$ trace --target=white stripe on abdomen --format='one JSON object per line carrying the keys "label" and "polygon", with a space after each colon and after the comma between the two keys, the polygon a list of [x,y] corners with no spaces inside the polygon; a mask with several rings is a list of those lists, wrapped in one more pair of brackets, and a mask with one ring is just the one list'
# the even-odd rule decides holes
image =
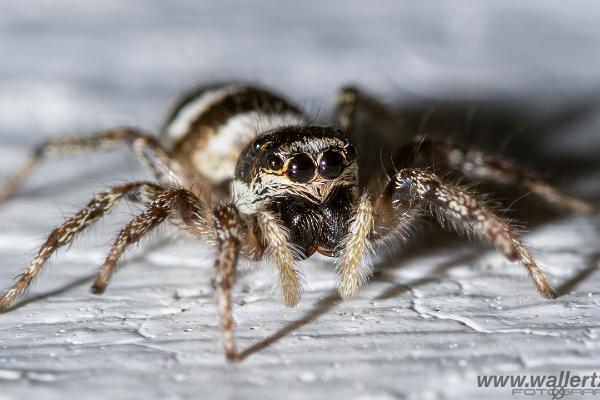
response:
{"label": "white stripe on abdomen", "polygon": [[306,123],[305,119],[301,116],[292,112],[276,114],[266,114],[256,111],[252,111],[233,116],[226,121],[210,138],[204,147],[194,152],[192,158],[192,162],[195,168],[213,183],[216,184],[234,177],[236,164],[240,154],[244,147],[259,134],[275,128]]}
{"label": "white stripe on abdomen", "polygon": [[239,91],[244,86],[234,85],[230,85],[204,91],[201,95],[185,104],[177,113],[175,117],[168,125],[165,130],[168,140],[172,143],[184,137],[190,130],[194,122],[207,110],[215,104],[221,101],[228,96]]}

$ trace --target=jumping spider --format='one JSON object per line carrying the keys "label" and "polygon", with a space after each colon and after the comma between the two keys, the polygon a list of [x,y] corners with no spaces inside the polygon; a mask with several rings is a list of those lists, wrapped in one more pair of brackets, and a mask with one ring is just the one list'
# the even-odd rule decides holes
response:
{"label": "jumping spider", "polygon": [[[278,272],[285,304],[296,305],[302,295],[301,276],[296,264],[316,252],[337,259],[338,289],[342,299],[352,299],[368,279],[371,271],[365,256],[373,245],[400,238],[410,221],[420,214],[434,213],[446,220],[455,228],[473,233],[492,243],[509,260],[522,262],[539,292],[550,299],[557,296],[518,234],[510,225],[462,188],[431,172],[431,154],[436,155],[436,171],[451,171],[467,178],[506,185],[521,185],[549,203],[580,213],[595,213],[594,206],[561,193],[538,178],[507,161],[445,140],[441,141],[420,137],[396,150],[393,162],[394,168],[380,193],[373,193],[358,182],[360,153],[356,148],[357,113],[390,113],[383,104],[351,87],[340,90],[335,114],[337,127],[311,125],[309,117],[285,99],[263,88],[238,84],[220,84],[197,89],[185,95],[173,109],[159,139],[137,128],[114,128],[83,137],[78,136],[53,139],[41,144],[0,189],[0,201],[10,198],[39,161],[48,157],[69,155],[78,152],[113,149],[127,143],[141,162],[153,173],[155,180],[122,184],[99,193],[83,208],[51,233],[29,265],[0,299],[0,311],[7,309],[18,295],[26,291],[52,254],[59,248],[70,243],[84,230],[109,212],[122,198],[141,203],[146,210],[134,217],[118,234],[92,287],[95,294],[104,292],[124,251],[159,225],[168,222],[201,240],[215,242],[217,249],[213,280],[225,354],[232,361],[239,355],[234,342],[231,292],[239,254],[252,261],[272,257]],[[361,170],[361,176],[375,175]]]}

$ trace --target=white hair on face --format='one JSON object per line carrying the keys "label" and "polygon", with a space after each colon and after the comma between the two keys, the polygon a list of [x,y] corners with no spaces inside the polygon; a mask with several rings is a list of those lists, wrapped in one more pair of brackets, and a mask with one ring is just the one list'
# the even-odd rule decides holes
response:
{"label": "white hair on face", "polygon": [[318,154],[332,147],[344,148],[346,142],[341,139],[333,137],[326,137],[324,138],[314,137],[309,139],[301,140],[293,142],[286,146],[278,155],[287,155],[297,153],[305,153],[310,156],[313,154]]}
{"label": "white hair on face", "polygon": [[249,184],[245,183],[240,180],[236,179],[232,181],[231,188],[232,197],[240,212],[248,214],[255,213],[263,209],[265,201],[271,198],[275,195],[292,195],[301,196],[311,201],[318,203],[323,203],[331,196],[340,185],[356,187],[357,179],[357,167],[356,163],[352,163],[347,167],[339,178],[333,180],[317,177],[309,183],[299,183],[293,182],[286,176],[264,172],[260,174],[260,179],[255,179]]}

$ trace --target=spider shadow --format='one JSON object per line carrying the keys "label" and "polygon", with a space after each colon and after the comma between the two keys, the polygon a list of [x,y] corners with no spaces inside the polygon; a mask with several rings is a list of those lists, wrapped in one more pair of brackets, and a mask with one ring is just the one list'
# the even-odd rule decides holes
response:
{"label": "spider shadow", "polygon": [[[81,182],[97,182],[99,190],[105,189],[107,185],[104,183],[123,180],[123,176],[119,176],[119,172],[126,170],[131,170],[133,163],[125,155],[124,159],[103,166],[101,170],[84,170],[59,180],[50,183],[40,182],[31,187],[27,187],[17,193],[15,198],[37,199],[42,198],[51,199],[63,196],[66,193],[73,191],[74,185]],[[57,161],[53,160],[48,167],[53,167]],[[38,168],[42,169],[46,167],[46,162]],[[125,180],[132,180],[133,178],[125,178]],[[132,167],[137,169],[137,166]]]}
{"label": "spider shadow", "polygon": [[[3,313],[11,312],[36,302],[59,295],[80,287],[86,284],[90,284],[97,275],[96,271],[85,276],[72,281],[57,288],[22,299],[6,309]],[[123,262],[119,269],[125,268],[131,263],[142,260],[148,256],[152,251],[160,249],[166,246],[170,243],[170,239],[161,239],[142,250],[139,254],[125,260]]]}
{"label": "spider shadow", "polygon": [[92,273],[68,283],[55,289],[48,291],[35,295],[28,297],[14,304],[5,310],[3,313],[11,312],[26,306],[32,303],[46,299],[60,294],[65,293],[71,290],[82,286],[87,283],[89,283],[93,280],[97,273]]}
{"label": "spider shadow", "polygon": [[[332,290],[328,295],[318,301],[309,312],[300,318],[287,324],[271,335],[240,352],[237,360],[242,361],[253,354],[264,350],[293,332],[314,321],[331,310],[342,301],[336,290]],[[482,256],[477,249],[467,254],[462,254],[437,266],[428,276],[399,285],[394,285],[375,298],[381,300],[396,297],[416,287],[437,281],[451,270],[475,259]],[[401,253],[391,255],[375,265],[375,271],[372,282],[390,282],[385,277],[385,270],[396,267],[404,261],[407,261],[427,251],[430,246],[419,246],[415,245],[408,247]],[[442,243],[451,246],[458,246],[459,242],[442,233],[439,237],[449,240]]]}
{"label": "spider shadow", "polygon": [[393,285],[377,296],[375,300],[386,300],[397,297],[411,290],[416,287],[422,286],[426,284],[438,282],[443,278],[447,276],[452,269],[475,261],[482,256],[480,249],[475,249],[465,254],[460,254],[453,258],[439,264],[424,277],[405,283],[398,284],[395,280],[389,279],[385,276],[387,271],[395,268],[399,260],[391,258],[385,261],[378,269],[374,277],[373,281],[378,282],[383,282],[392,283]]}
{"label": "spider shadow", "polygon": [[589,257],[587,265],[584,269],[580,271],[574,276],[560,285],[557,289],[559,297],[568,294],[573,291],[583,282],[596,271],[600,268],[600,253],[595,253]]}
{"label": "spider shadow", "polygon": [[[417,287],[432,283],[438,282],[449,274],[452,269],[471,263],[483,256],[486,251],[482,246],[475,245],[473,249],[466,253],[459,253],[454,257],[439,264],[424,277],[399,284],[395,281],[386,277],[386,272],[398,268],[402,268],[402,264],[430,253],[434,249],[441,249],[456,250],[464,246],[464,239],[443,231],[434,231],[432,226],[431,232],[425,233],[430,240],[420,245],[418,238],[407,245],[404,251],[391,254],[376,264],[373,278],[371,282],[381,282],[394,284],[375,297],[375,300],[388,300],[402,295]],[[238,361],[241,361],[256,353],[266,349],[275,343],[306,325],[313,322],[330,311],[343,300],[334,289],[326,296],[318,301],[310,311],[300,318],[287,324],[271,335],[240,352]],[[600,253],[591,256],[586,268],[558,287],[559,297],[573,290],[599,268]]]}
{"label": "spider shadow", "polygon": [[[590,151],[574,156],[572,152],[558,152],[548,145],[563,138],[566,131],[582,123],[588,124],[590,129],[597,129],[594,119],[600,112],[600,91],[569,100],[561,105],[560,110],[549,106],[550,111],[539,111],[544,99],[515,100],[511,99],[470,100],[466,99],[446,99],[432,100],[414,99],[403,104],[397,104],[394,109],[406,132],[431,134],[436,137],[452,137],[459,141],[485,150],[493,154],[499,152],[525,165],[541,171],[550,171],[552,176],[570,179],[573,173],[583,173],[600,167],[595,151]],[[600,148],[600,142],[589,140],[589,150]]]}
{"label": "spider shadow", "polygon": [[332,291],[324,298],[319,300],[315,305],[311,311],[302,317],[286,325],[273,334],[259,342],[258,342],[239,353],[238,360],[241,361],[253,354],[262,351],[281,339],[304,326],[314,321],[322,315],[328,312],[336,306],[341,300],[341,299],[336,291]]}
{"label": "spider shadow", "polygon": [[[514,160],[518,165],[530,170],[559,189],[600,171],[600,165],[597,154],[600,149],[600,142],[590,135],[585,138],[587,146],[578,145],[582,150],[575,152],[568,148],[574,142],[565,140],[565,133],[572,129],[581,131],[582,123],[590,130],[598,130],[597,117],[600,113],[600,92],[565,100],[559,110],[553,102],[548,103],[548,111],[541,111],[545,99],[482,99],[454,98],[426,99],[408,96],[390,105],[394,116],[379,119],[366,116],[362,118],[360,134],[357,139],[361,148],[371,157],[365,157],[360,169],[377,178],[376,188],[380,191],[387,180],[383,171],[389,168],[395,149],[409,142],[418,134],[433,138],[451,138],[457,142],[481,149],[487,153]],[[529,193],[527,189],[520,187],[478,183],[465,179],[459,183],[473,186],[473,191],[481,195],[486,195],[509,218],[526,222],[527,226],[539,225],[558,218],[564,214]],[[586,200],[596,204],[600,203],[600,184],[586,188]],[[432,171],[445,175],[445,170],[437,171],[435,158],[431,160]],[[564,152],[557,148],[556,143],[564,143]]]}

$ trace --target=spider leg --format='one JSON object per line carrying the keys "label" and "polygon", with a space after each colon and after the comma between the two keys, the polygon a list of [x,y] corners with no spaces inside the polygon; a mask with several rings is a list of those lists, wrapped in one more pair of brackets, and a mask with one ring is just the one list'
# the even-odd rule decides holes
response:
{"label": "spider leg", "polygon": [[378,193],[382,182],[388,182],[384,172],[392,166],[392,159],[396,149],[412,140],[412,135],[408,134],[407,128],[404,121],[382,102],[355,87],[349,86],[343,88],[338,92],[336,108],[334,114],[336,122],[349,133],[361,153],[368,156],[359,158],[359,180],[361,188],[365,188],[372,193]]}
{"label": "spider leg", "polygon": [[[449,167],[460,172],[465,176],[471,179],[483,180],[506,185],[522,185],[543,200],[558,207],[584,214],[593,214],[598,212],[598,208],[582,200],[561,192],[532,173],[515,165],[506,159],[491,155],[475,149],[467,149],[449,141],[431,141],[418,138],[417,144],[404,147],[400,153],[403,158],[414,156],[413,152],[424,153],[431,151],[430,155],[442,156]],[[374,121],[378,122],[377,130],[382,140],[381,146],[385,148],[395,148],[399,143],[399,132],[402,132],[402,124],[398,117],[384,104],[354,87],[344,87],[339,92],[335,114],[336,120],[349,131],[354,138],[360,142],[356,136],[358,113],[362,111],[368,114]],[[406,165],[404,160],[397,160],[401,164]]]}
{"label": "spider leg", "polygon": [[300,301],[302,293],[302,277],[295,265],[295,260],[293,252],[288,243],[288,236],[286,231],[273,214],[266,212],[260,212],[257,217],[257,221],[262,232],[263,237],[268,247],[268,250],[272,252],[278,270],[282,288],[284,302],[291,307]]}
{"label": "spider leg", "polygon": [[240,239],[241,220],[236,208],[233,205],[225,204],[217,207],[214,211],[214,227],[217,239],[218,255],[216,259],[212,284],[215,290],[215,294],[223,340],[223,344],[226,356],[230,360],[234,360],[238,358],[233,332],[233,324],[231,289],[234,282],[237,262],[241,248]]}
{"label": "spider leg", "polygon": [[194,206],[204,207],[191,193],[184,189],[167,189],[158,194],[148,206],[146,210],[132,219],[120,232],[114,242],[92,286],[92,292],[96,294],[103,293],[116,269],[119,260],[127,248],[138,241],[167,219],[176,208],[180,206],[179,202],[191,203],[192,200]]}
{"label": "spider leg", "polygon": [[513,261],[519,260],[526,268],[538,291],[547,298],[554,298],[558,295],[552,288],[544,274],[536,263],[532,255],[515,230],[504,220],[489,210],[477,200],[459,188],[442,182],[438,177],[431,173],[420,169],[402,169],[397,173],[384,194],[392,203],[393,208],[399,213],[404,214],[415,207],[429,208],[437,213],[440,217],[449,219],[455,229],[470,231],[490,241],[508,260]]}
{"label": "spider leg", "polygon": [[[231,290],[235,277],[237,262],[241,247],[241,239],[242,231],[245,227],[235,206],[230,204],[220,204],[209,213],[204,203],[197,198],[192,192],[184,189],[167,189],[157,195],[146,211],[136,217],[122,229],[114,243],[92,287],[93,293],[100,294],[105,290],[109,281],[116,269],[118,261],[128,246],[138,241],[152,230],[169,218],[173,220],[175,226],[180,227],[187,225],[186,229],[200,239],[216,239],[218,253],[215,263],[213,279],[213,284],[222,332],[224,349],[228,359],[235,360],[238,354],[236,350],[233,333],[233,324]],[[210,229],[209,222],[212,218],[214,228]]]}
{"label": "spider leg", "polygon": [[485,153],[476,149],[467,149],[451,142],[433,142],[428,145],[434,147],[435,154],[443,156],[449,167],[459,171],[468,178],[508,185],[522,185],[543,200],[558,207],[583,214],[592,214],[598,211],[594,206],[580,199],[564,194],[532,173],[517,166],[505,159]]}
{"label": "spider leg", "polygon": [[156,138],[149,134],[134,128],[114,128],[98,132],[90,136],[70,136],[48,140],[38,145],[25,161],[10,175],[6,183],[0,186],[0,202],[6,201],[14,195],[39,162],[47,158],[72,155],[90,151],[111,150],[126,144],[130,146],[137,157],[154,175],[161,182],[173,181],[175,173],[180,171],[179,166],[162,147]]}
{"label": "spider leg", "polygon": [[358,293],[360,289],[367,281],[371,273],[371,265],[363,259],[369,248],[369,237],[374,225],[374,214],[373,205],[368,195],[365,192],[360,199],[356,208],[354,216],[350,224],[347,236],[341,246],[342,250],[337,262],[338,284],[338,292],[343,299],[350,299],[355,297]]}
{"label": "spider leg", "polygon": [[413,205],[402,212],[398,212],[392,208],[389,192],[385,193],[373,202],[365,191],[361,197],[355,209],[354,216],[351,220],[347,235],[341,244],[340,256],[337,261],[338,285],[338,292],[343,299],[355,298],[359,291],[367,282],[372,272],[372,267],[369,260],[365,260],[365,256],[370,252],[373,244],[378,245],[386,241],[406,237],[407,232],[418,210]]}
{"label": "spider leg", "polygon": [[360,93],[356,88],[349,86],[341,88],[338,92],[334,113],[334,119],[342,126],[353,136],[355,136]]}
{"label": "spider leg", "polygon": [[378,128],[383,135],[384,140],[390,142],[397,140],[398,132],[401,125],[399,118],[383,103],[373,97],[366,94],[356,87],[351,86],[347,86],[339,89],[334,116],[335,120],[349,132],[354,137],[357,132],[358,116],[360,112],[366,112],[373,120],[379,124]]}
{"label": "spider leg", "polygon": [[96,195],[87,205],[57,228],[52,231],[27,268],[19,276],[11,287],[0,298],[0,312],[6,310],[18,295],[27,290],[31,283],[41,271],[49,258],[59,248],[72,242],[79,234],[113,209],[116,204],[126,195],[133,201],[146,201],[151,198],[161,189],[158,185],[148,182],[137,182],[115,186]]}

